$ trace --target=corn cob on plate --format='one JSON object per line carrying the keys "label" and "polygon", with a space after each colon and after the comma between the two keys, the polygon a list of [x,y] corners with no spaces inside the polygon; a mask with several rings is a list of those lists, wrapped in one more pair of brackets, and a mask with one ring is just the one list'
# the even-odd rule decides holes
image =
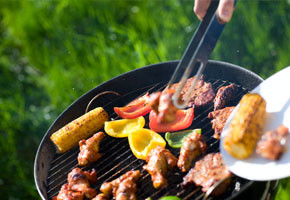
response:
{"label": "corn cob on plate", "polygon": [[[248,100],[248,106],[239,106],[244,103],[240,103],[229,117],[221,135],[220,148],[221,153],[226,164],[233,173],[239,176],[247,179],[260,181],[273,180],[288,177],[290,176],[290,138],[286,143],[286,147],[287,151],[282,156],[280,160],[272,161],[262,158],[255,153],[255,148],[257,140],[259,140],[261,135],[267,131],[276,129],[281,123],[290,129],[290,92],[289,88],[290,82],[290,67],[287,67],[269,78],[263,82],[251,92],[251,97],[255,93],[259,94],[266,102],[266,110],[264,123],[262,123],[263,119],[263,115],[260,107],[255,104],[254,100]],[[244,118],[236,116],[239,111],[240,107],[244,107],[242,112],[247,113]],[[232,123],[236,123],[237,126],[233,133]],[[261,128],[261,134],[255,133]],[[254,126],[251,120],[254,120]]]}

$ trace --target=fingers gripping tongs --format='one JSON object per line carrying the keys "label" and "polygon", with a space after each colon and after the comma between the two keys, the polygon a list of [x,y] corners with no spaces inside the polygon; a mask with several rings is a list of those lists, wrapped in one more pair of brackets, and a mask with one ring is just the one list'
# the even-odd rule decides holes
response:
{"label": "fingers gripping tongs", "polygon": [[[170,88],[172,84],[176,81],[178,75],[182,72],[184,73],[172,98],[173,103],[176,107],[180,109],[184,109],[189,102],[191,93],[195,87],[196,83],[200,78],[205,67],[207,65],[208,59],[215,46],[218,39],[219,38],[224,27],[224,24],[220,24],[218,21],[215,13],[218,6],[219,0],[212,0],[210,7],[209,7],[206,15],[199,25],[179,63],[168,84],[166,88]],[[199,67],[193,83],[187,93],[185,94],[183,102],[180,102],[179,99],[181,92],[185,85],[186,81],[195,67]]]}

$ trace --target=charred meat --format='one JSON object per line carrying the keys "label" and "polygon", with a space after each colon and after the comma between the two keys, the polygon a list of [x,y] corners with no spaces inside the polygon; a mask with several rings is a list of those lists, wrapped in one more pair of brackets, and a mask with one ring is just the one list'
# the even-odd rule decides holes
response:
{"label": "charred meat", "polygon": [[89,163],[97,161],[101,156],[101,155],[99,152],[99,147],[100,141],[104,138],[105,134],[102,132],[98,132],[88,139],[79,141],[80,152],[78,156],[78,162],[79,166],[84,166],[88,164]]}
{"label": "charred meat", "polygon": [[178,168],[183,172],[187,172],[191,167],[193,163],[194,160],[201,154],[205,154],[207,147],[206,143],[203,138],[201,134],[196,131],[193,131],[189,136],[184,139],[180,152],[180,153],[177,164]]}
{"label": "charred meat", "polygon": [[96,196],[97,192],[96,190],[90,187],[90,184],[94,184],[97,180],[96,172],[97,171],[93,170],[91,172],[85,171],[83,171],[79,168],[75,168],[68,174],[67,183],[63,185],[59,193],[56,197],[53,198],[53,200],[81,200],[85,197],[90,199]]}
{"label": "charred meat", "polygon": [[222,109],[211,112],[208,114],[208,118],[213,120],[211,122],[214,133],[213,137],[217,139],[220,139],[221,134],[227,120],[230,115],[234,109],[236,107],[232,106],[234,107],[226,107]]}
{"label": "charred meat", "polygon": [[162,188],[167,186],[167,181],[166,177],[167,171],[172,169],[176,166],[177,162],[177,158],[173,155],[172,155],[170,151],[162,147],[159,146],[152,150],[151,150],[149,154],[146,159],[147,165],[143,166],[143,167],[151,176],[154,188]]}
{"label": "charred meat", "polygon": [[232,102],[233,99],[235,99],[238,91],[238,87],[234,84],[229,84],[231,85],[224,86],[218,89],[216,96],[214,100],[214,110],[218,110],[223,108]]}
{"label": "charred meat", "polygon": [[[188,104],[188,107],[192,107],[194,106],[196,108],[204,107],[210,105],[213,101],[215,97],[215,93],[211,83],[207,82],[204,80],[204,76],[202,76],[197,82],[196,86],[195,87],[191,92],[191,96],[190,100]],[[184,101],[186,95],[194,81],[195,77],[192,77],[187,80],[183,89],[181,92],[181,101]],[[177,88],[179,83],[175,83],[177,84],[172,85],[171,89],[175,89]]]}
{"label": "charred meat", "polygon": [[100,198],[98,199],[108,197],[108,199],[112,193],[114,197],[114,199],[119,200],[136,200],[136,196],[135,194],[137,190],[137,186],[136,183],[139,179],[141,176],[141,172],[138,170],[134,171],[130,171],[116,179],[110,182],[109,182],[102,184],[101,188],[100,189],[103,194],[102,196],[98,197],[99,195],[95,198]]}
{"label": "charred meat", "polygon": [[[208,189],[216,183],[221,180],[228,178],[231,176],[231,172],[228,170],[223,161],[220,153],[210,153],[200,160],[196,162],[195,166],[188,173],[184,178],[183,185],[185,186],[191,183],[193,183],[198,186],[201,186],[203,192],[207,192]],[[218,195],[224,192],[230,182],[225,181],[223,184],[223,187],[219,188],[219,191],[215,191],[215,195]]]}
{"label": "charred meat", "polygon": [[256,150],[257,154],[258,154],[263,157],[272,160],[278,160],[285,151],[285,147],[287,139],[289,132],[288,128],[283,125],[280,125],[277,129],[264,133],[261,138],[257,145]]}

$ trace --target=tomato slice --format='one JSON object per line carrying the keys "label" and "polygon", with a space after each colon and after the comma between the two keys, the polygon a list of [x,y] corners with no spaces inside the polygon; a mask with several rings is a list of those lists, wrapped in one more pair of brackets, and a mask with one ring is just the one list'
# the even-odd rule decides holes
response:
{"label": "tomato slice", "polygon": [[149,125],[150,129],[156,132],[166,132],[177,131],[188,128],[192,123],[194,116],[194,108],[190,108],[186,110],[178,110],[176,114],[176,118],[173,122],[167,123],[158,123],[157,116],[157,114],[153,111],[150,112],[149,119]]}
{"label": "tomato slice", "polygon": [[148,103],[149,93],[146,93],[145,95],[131,102],[127,105],[123,107],[114,107],[114,110],[119,117],[126,119],[133,119],[145,115],[151,111],[151,107]]}

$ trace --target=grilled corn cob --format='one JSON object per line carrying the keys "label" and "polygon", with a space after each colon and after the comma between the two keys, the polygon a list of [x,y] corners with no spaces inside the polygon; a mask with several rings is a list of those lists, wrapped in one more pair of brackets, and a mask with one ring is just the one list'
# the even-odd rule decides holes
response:
{"label": "grilled corn cob", "polygon": [[266,103],[264,99],[260,95],[256,94],[249,94],[244,95],[240,102],[238,109],[231,123],[229,128],[229,132],[225,138],[224,144],[224,148],[225,148],[227,152],[236,158],[240,159],[244,159],[250,156],[254,149],[262,131],[263,126],[266,113]]}
{"label": "grilled corn cob", "polygon": [[89,137],[104,126],[104,122],[109,120],[109,116],[107,112],[101,107],[98,107],[76,119],[54,133],[52,135],[50,138],[55,145],[56,145],[57,151],[58,153],[62,153],[67,151],[77,145],[78,143],[81,139],[85,139]]}

